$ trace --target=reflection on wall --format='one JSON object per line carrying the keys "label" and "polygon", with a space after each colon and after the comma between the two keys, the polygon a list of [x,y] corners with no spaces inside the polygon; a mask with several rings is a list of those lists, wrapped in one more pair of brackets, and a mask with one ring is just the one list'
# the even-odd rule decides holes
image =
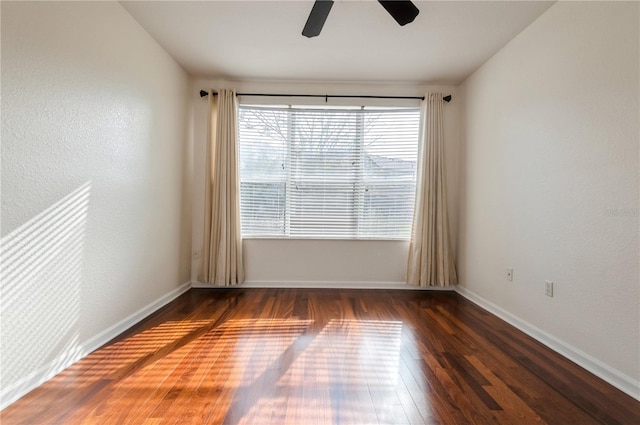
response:
{"label": "reflection on wall", "polygon": [[48,364],[51,373],[55,373],[62,363],[68,364],[75,357],[79,356],[79,346],[77,324],[80,312],[80,287],[82,275],[85,230],[89,205],[91,182],[87,182],[47,209],[2,238],[0,251],[1,289],[1,318],[0,333],[2,341],[1,359],[3,395],[16,390],[16,383],[30,374],[43,373],[36,366],[46,363],[46,359],[57,358],[56,364]]}

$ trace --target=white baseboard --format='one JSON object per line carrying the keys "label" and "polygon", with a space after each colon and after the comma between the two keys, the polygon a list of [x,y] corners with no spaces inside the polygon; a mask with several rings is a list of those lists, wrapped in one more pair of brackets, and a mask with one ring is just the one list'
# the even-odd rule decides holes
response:
{"label": "white baseboard", "polygon": [[111,340],[140,321],[183,294],[191,288],[192,283],[188,282],[175,289],[105,330],[61,355],[52,361],[31,373],[17,382],[1,390],[0,395],[0,411],[4,409],[31,391]]}
{"label": "white baseboard", "polygon": [[220,287],[209,283],[195,282],[190,283],[192,288],[308,288],[306,289],[317,288],[348,289],[387,289],[410,290],[452,291],[456,290],[454,286],[448,287],[420,287],[407,284],[404,282],[370,282],[348,281],[245,281],[243,284],[231,287]]}
{"label": "white baseboard", "polygon": [[549,348],[553,350],[627,394],[640,401],[640,382],[626,375],[588,354],[521,319],[464,287],[458,286],[455,291],[465,298],[505,321]]}

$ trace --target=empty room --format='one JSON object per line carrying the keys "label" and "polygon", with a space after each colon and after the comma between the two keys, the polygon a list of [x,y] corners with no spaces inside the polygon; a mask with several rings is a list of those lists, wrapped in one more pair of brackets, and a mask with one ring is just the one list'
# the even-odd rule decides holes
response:
{"label": "empty room", "polygon": [[0,151],[0,422],[4,424],[452,424],[640,424],[640,1],[266,1],[4,1],[0,2]]}

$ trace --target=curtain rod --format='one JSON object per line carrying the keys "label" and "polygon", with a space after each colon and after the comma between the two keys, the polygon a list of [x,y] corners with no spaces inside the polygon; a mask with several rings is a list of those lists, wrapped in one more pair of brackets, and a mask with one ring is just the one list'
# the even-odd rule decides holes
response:
{"label": "curtain rod", "polygon": [[[325,95],[303,94],[275,94],[253,93],[236,93],[236,96],[251,96],[274,97],[296,97],[319,98],[325,98],[325,102],[330,98],[356,98],[379,99],[404,99],[425,100],[424,96],[420,97],[414,96],[383,96],[361,95]],[[452,95],[447,95],[442,98],[446,102],[450,102],[452,98]],[[204,90],[200,90],[200,97],[206,97],[209,93]],[[215,92],[214,96],[218,94]]]}

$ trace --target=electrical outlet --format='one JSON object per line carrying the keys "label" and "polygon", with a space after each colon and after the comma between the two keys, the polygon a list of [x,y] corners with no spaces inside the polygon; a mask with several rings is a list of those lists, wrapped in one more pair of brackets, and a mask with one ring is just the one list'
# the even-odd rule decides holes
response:
{"label": "electrical outlet", "polygon": [[192,254],[192,259],[195,261],[200,259],[200,251],[198,250],[194,250]]}
{"label": "electrical outlet", "polygon": [[553,282],[548,280],[545,280],[545,295],[551,297],[553,297]]}
{"label": "electrical outlet", "polygon": [[513,268],[507,268],[506,271],[506,279],[509,281],[513,281]]}

